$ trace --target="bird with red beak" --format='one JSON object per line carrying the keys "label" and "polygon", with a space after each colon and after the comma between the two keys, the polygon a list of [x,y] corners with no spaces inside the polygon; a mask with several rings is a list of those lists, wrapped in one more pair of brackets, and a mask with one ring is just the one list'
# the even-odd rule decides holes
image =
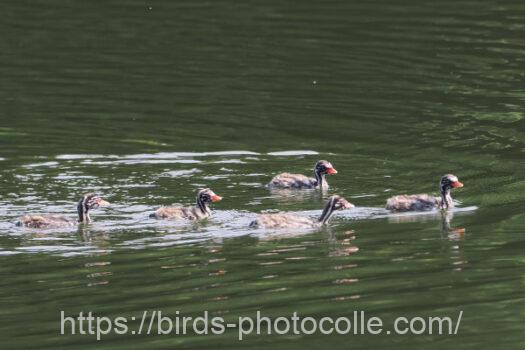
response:
{"label": "bird with red beak", "polygon": [[325,176],[337,174],[337,171],[329,161],[321,160],[314,165],[314,178],[308,177],[304,175],[300,174],[282,173],[275,176],[268,185],[270,188],[277,189],[284,189],[288,188],[299,189],[312,189],[316,188],[327,189],[328,185]]}

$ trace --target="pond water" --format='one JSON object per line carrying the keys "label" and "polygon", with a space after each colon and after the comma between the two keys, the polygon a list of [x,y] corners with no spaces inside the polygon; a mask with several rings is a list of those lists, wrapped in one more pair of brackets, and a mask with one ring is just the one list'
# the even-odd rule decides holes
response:
{"label": "pond water", "polygon": [[[466,349],[523,348],[525,216],[524,128],[525,5],[519,2],[433,1],[300,1],[121,1],[69,2],[55,1],[9,1],[1,4],[0,107],[0,334],[3,349],[61,348],[74,349],[169,348],[249,348]],[[232,320],[260,311],[269,316],[349,316],[357,309],[390,322],[397,316],[456,316],[463,311],[458,335],[251,335],[239,343],[236,330],[213,336],[106,335],[99,343],[93,336],[60,335],[60,310],[71,316],[83,311],[111,317],[140,317],[144,310],[198,317],[205,310]],[[460,205],[451,213],[389,214],[383,209],[388,196],[405,193],[436,193],[440,176],[453,172],[466,185],[452,193]],[[338,193],[357,207],[337,214],[328,227],[314,230],[269,231],[247,227],[257,213],[283,211],[316,217],[329,195]],[[78,198],[91,190],[101,194],[113,205],[93,212],[93,224],[45,231],[15,227],[16,218],[28,213],[56,213],[74,217]],[[264,185],[278,172],[287,171],[309,174],[318,159],[329,159],[339,172],[329,178],[329,191],[271,192]],[[201,223],[178,223],[147,218],[159,205],[194,203],[197,188],[211,187],[223,200],[213,205],[213,217]]]}

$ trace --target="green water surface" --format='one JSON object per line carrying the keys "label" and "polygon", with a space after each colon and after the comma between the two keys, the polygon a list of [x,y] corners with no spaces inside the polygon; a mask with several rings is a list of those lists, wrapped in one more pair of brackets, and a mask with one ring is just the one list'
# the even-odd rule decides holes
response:
{"label": "green water surface", "polygon": [[[210,349],[217,348],[286,349],[521,349],[525,347],[524,247],[525,139],[525,3],[518,1],[276,1],[120,1],[7,1],[0,3],[0,205],[0,348],[5,349]],[[94,336],[60,335],[60,310],[70,315],[91,311],[100,316],[140,317],[145,310],[199,317],[204,310],[232,321],[260,310],[270,317],[289,316],[294,312],[315,318],[349,316],[357,309],[390,322],[398,316],[463,316],[457,335],[250,335],[240,343],[234,328],[221,335],[107,335],[97,342]],[[306,231],[267,232],[246,227],[257,212],[284,211],[317,216],[326,197],[337,192],[357,206],[336,216],[328,228]],[[426,215],[389,215],[382,209],[388,196],[405,193],[435,193],[441,175],[454,172],[466,186],[453,192],[461,208],[444,218],[439,212]],[[113,206],[94,212],[92,225],[43,232],[15,227],[16,218],[27,213],[59,213],[74,217],[77,199],[86,191],[100,192]],[[193,202],[195,190],[207,186],[223,197],[210,220],[199,224],[155,222],[147,217],[159,205]],[[287,171],[309,174],[317,159],[329,159],[340,173],[329,178],[329,192],[275,193],[263,187],[276,172]]]}

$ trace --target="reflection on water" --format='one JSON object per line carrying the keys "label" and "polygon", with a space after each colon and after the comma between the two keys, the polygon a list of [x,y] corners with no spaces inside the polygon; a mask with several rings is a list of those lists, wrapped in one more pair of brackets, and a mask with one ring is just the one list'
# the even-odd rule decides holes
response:
{"label": "reflection on water", "polygon": [[329,240],[330,248],[329,256],[335,257],[340,256],[349,256],[358,252],[359,248],[352,242],[356,239],[355,232],[356,231],[350,230],[343,232],[344,235],[342,239],[338,239],[332,236],[332,239]]}
{"label": "reflection on water", "polygon": [[391,214],[388,218],[388,221],[394,223],[409,223],[433,221],[441,221],[441,230],[443,234],[451,240],[455,240],[463,238],[466,232],[466,228],[451,227],[451,223],[455,214],[458,215],[472,214],[473,211],[477,209],[477,207],[468,207],[464,208],[460,208],[449,210],[437,210],[426,212],[416,212]]}
{"label": "reflection on water", "polygon": [[456,240],[460,239],[464,237],[466,232],[466,228],[453,228],[451,225],[451,220],[453,219],[454,213],[451,211],[441,212],[442,220],[442,230],[443,234],[446,234],[448,238],[452,240]]}
{"label": "reflection on water", "polygon": [[270,188],[269,191],[273,199],[280,205],[284,205],[295,202],[303,202],[309,200],[317,200],[324,199],[328,198],[328,191],[325,189],[306,189],[302,190],[292,189],[288,189]]}

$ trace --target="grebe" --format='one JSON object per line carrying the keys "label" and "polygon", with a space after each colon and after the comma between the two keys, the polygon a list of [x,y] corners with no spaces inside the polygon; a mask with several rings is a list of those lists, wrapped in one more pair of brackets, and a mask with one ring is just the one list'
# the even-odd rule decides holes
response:
{"label": "grebe", "polygon": [[271,188],[284,188],[307,189],[319,188],[326,189],[328,188],[328,184],[325,178],[325,175],[330,175],[337,174],[337,170],[333,167],[331,163],[325,160],[319,160],[314,167],[314,174],[315,178],[311,178],[301,174],[282,173],[275,176],[268,185]]}
{"label": "grebe", "polygon": [[406,195],[400,195],[392,197],[387,200],[386,209],[397,212],[412,211],[423,211],[435,209],[435,208],[444,209],[454,208],[454,203],[450,193],[452,188],[458,188],[463,187],[463,185],[454,174],[447,174],[442,177],[440,183],[440,197],[436,197],[428,194]]}
{"label": "grebe", "polygon": [[212,190],[208,188],[199,190],[197,194],[196,205],[192,207],[162,207],[156,210],[154,213],[150,214],[150,218],[161,219],[179,219],[198,220],[206,218],[210,216],[211,212],[208,206],[210,203],[222,200],[222,197],[215,194]]}
{"label": "grebe", "polygon": [[318,220],[303,217],[285,213],[265,214],[258,215],[256,219],[250,223],[250,227],[282,229],[287,228],[310,228],[325,225],[336,210],[350,209],[355,206],[342,197],[335,195],[329,198],[325,205],[322,213]]}
{"label": "grebe", "polygon": [[96,194],[90,193],[83,196],[78,203],[77,208],[78,216],[78,220],[73,220],[60,215],[26,215],[20,218],[16,225],[19,226],[23,226],[31,228],[58,228],[62,227],[73,226],[79,223],[90,223],[91,221],[89,214],[89,210],[109,205],[110,203],[106,201]]}

